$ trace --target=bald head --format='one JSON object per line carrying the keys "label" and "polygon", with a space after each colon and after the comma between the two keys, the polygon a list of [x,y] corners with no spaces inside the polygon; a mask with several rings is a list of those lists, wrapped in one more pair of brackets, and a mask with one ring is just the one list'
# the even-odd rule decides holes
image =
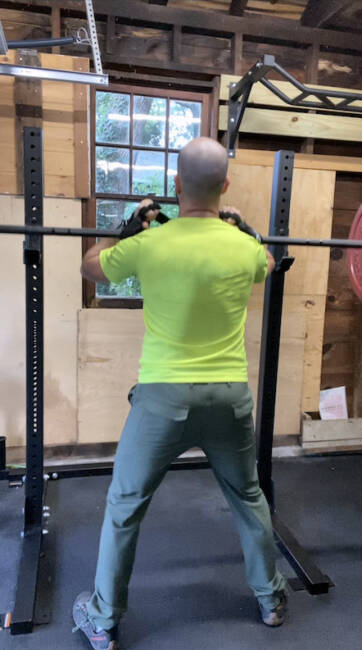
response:
{"label": "bald head", "polygon": [[183,195],[192,200],[199,201],[213,201],[218,199],[223,190],[226,178],[228,163],[227,153],[224,147],[211,138],[201,137],[193,140],[184,147],[180,152],[178,159],[178,166],[179,186]]}

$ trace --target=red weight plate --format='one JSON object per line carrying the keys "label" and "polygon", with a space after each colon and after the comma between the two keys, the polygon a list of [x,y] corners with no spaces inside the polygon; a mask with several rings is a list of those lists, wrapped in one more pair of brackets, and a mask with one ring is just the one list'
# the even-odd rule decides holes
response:
{"label": "red weight plate", "polygon": [[[362,301],[362,249],[347,249],[347,261],[351,285],[357,297]],[[354,240],[362,240],[362,203],[354,218],[349,236],[349,239]]]}

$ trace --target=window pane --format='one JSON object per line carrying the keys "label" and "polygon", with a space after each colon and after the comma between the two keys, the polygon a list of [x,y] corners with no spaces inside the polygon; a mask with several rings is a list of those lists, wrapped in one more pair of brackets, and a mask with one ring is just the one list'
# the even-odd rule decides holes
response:
{"label": "window pane", "polygon": [[[118,200],[97,200],[97,228],[103,229],[110,228],[114,228],[119,225],[122,220],[129,218],[138,205],[138,202],[134,202]],[[107,284],[96,283],[96,298],[113,298],[136,297],[140,297],[140,284],[137,278],[133,276],[118,284],[111,283]]]}
{"label": "window pane", "polygon": [[106,147],[96,147],[96,191],[102,193],[118,193],[129,194],[129,149]]}
{"label": "window pane", "polygon": [[116,144],[129,144],[130,116],[130,95],[118,93],[104,92],[97,92],[96,99],[96,140],[100,142],[108,142]]}
{"label": "window pane", "polygon": [[133,144],[137,145],[153,147],[165,147],[166,110],[166,99],[143,96],[134,96],[133,123]]}
{"label": "window pane", "polygon": [[169,147],[179,149],[181,148],[194,138],[200,136],[201,130],[201,103],[199,102],[184,101],[180,100],[170,100],[169,136]]}
{"label": "window pane", "polygon": [[97,209],[96,226],[100,229],[110,229],[115,228],[120,224],[122,220],[127,220],[136,208],[138,204],[137,202],[128,202],[121,200],[115,200],[97,199]]}
{"label": "window pane", "polygon": [[177,162],[178,154],[173,153],[169,153],[168,158],[167,182],[167,196],[175,196],[176,194],[174,178],[177,173]]}
{"label": "window pane", "polygon": [[164,212],[170,219],[174,219],[178,217],[179,213],[179,206],[176,204],[162,204],[162,212]]}
{"label": "window pane", "polygon": [[145,195],[149,193],[153,193],[159,196],[164,196],[165,154],[160,152],[150,151],[138,151],[134,150],[133,155],[133,171],[132,194]]}

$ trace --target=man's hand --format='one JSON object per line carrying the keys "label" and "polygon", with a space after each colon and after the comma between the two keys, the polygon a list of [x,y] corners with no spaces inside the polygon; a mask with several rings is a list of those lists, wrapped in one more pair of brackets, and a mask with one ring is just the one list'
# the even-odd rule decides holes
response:
{"label": "man's hand", "polygon": [[266,248],[266,253],[268,265],[268,275],[270,275],[273,271],[275,268],[275,261],[273,256]]}
{"label": "man's hand", "polygon": [[[223,220],[231,225],[236,226],[241,230],[254,237],[259,234],[249,227],[247,223],[242,219],[240,211],[235,208],[231,206],[224,206],[221,211],[220,215]],[[273,255],[266,249],[266,253],[268,265],[268,276],[272,273],[275,267],[275,261]],[[223,214],[227,214],[227,216],[223,217]]]}
{"label": "man's hand", "polygon": [[220,212],[220,218],[225,221],[231,224],[237,226],[239,230],[250,236],[254,237],[257,241],[261,242],[261,236],[253,228],[249,226],[246,222],[241,216],[240,212],[235,208],[231,206],[225,206]]}
{"label": "man's hand", "polygon": [[[223,206],[222,210],[220,212],[220,216],[222,220],[234,226],[238,226],[239,223],[242,219],[241,214],[239,210],[232,206]],[[224,217],[223,218],[223,213],[228,213],[228,216]],[[235,213],[235,217],[231,216]]]}
{"label": "man's hand", "polygon": [[[158,208],[157,210],[152,210],[144,211],[144,218],[141,217],[142,225],[143,229],[149,228],[151,222],[155,220],[160,212]],[[150,198],[146,198],[140,202],[134,214],[135,217],[137,217],[142,209],[154,203],[154,200]]]}

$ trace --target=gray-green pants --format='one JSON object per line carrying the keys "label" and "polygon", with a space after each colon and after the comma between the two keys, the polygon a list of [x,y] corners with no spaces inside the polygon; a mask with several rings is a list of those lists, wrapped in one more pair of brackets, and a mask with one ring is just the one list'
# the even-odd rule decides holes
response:
{"label": "gray-green pants", "polygon": [[256,466],[255,437],[252,416],[252,398],[247,384],[240,383],[218,384],[138,384],[130,393],[131,409],[116,452],[112,482],[109,489],[100,545],[94,592],[88,606],[89,616],[96,625],[106,630],[116,626],[127,607],[128,585],[133,566],[139,528],[153,495],[166,473],[172,461],[191,447],[200,447],[205,453],[233,514],[241,540],[248,582],[256,597],[268,607],[272,607],[279,602],[277,593],[284,588],[286,582],[275,566],[275,548],[268,505],[259,486]]}

